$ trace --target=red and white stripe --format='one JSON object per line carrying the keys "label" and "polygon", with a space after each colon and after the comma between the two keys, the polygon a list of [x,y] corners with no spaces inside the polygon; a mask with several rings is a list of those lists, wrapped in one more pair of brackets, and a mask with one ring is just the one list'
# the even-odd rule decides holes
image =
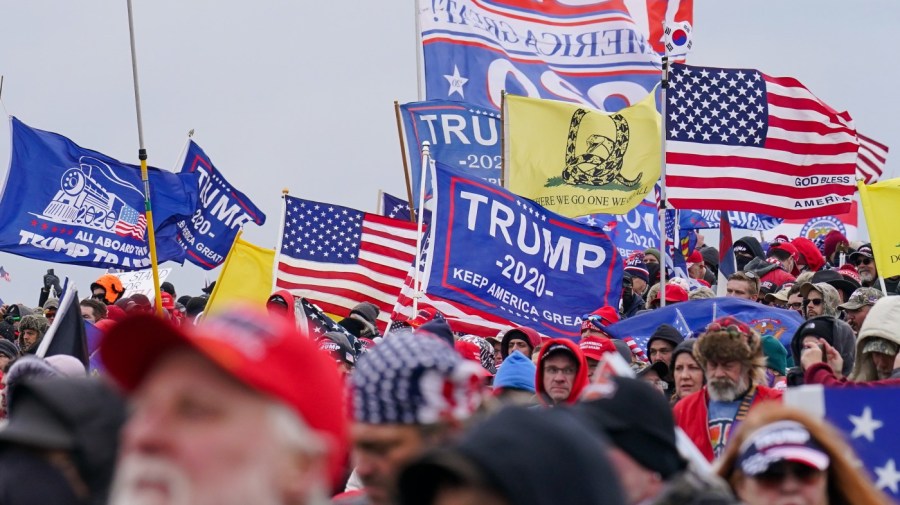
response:
{"label": "red and white stripe", "polygon": [[146,227],[146,219],[143,213],[138,216],[138,222],[135,224],[129,224],[121,220],[117,221],[114,230],[116,234],[123,236],[132,236],[140,240],[144,239]]}
{"label": "red and white stripe", "polygon": [[[777,217],[794,218],[839,214],[845,212],[855,191],[855,174],[858,145],[856,132],[848,114],[836,112],[817,98],[796,79],[771,77],[761,73],[766,85],[766,102],[769,118],[768,134],[761,147],[747,146],[712,145],[668,139],[666,146],[666,189],[669,200],[675,208],[725,210],[755,212]],[[797,187],[796,179],[810,176],[837,178],[834,183]]]}
{"label": "red and white stripe", "polygon": [[857,132],[859,145],[857,163],[857,178],[862,178],[867,185],[878,181],[883,172],[886,163],[886,159],[889,150],[888,146],[862,134]]}
{"label": "red and white stripe", "polygon": [[416,225],[409,222],[366,213],[363,221],[358,259],[355,264],[328,263],[295,259],[279,253],[277,264],[276,287],[289,290],[294,296],[306,298],[327,313],[346,316],[354,306],[364,301],[374,303],[380,310],[377,322],[380,330],[384,331],[390,321],[389,317],[416,253]]}

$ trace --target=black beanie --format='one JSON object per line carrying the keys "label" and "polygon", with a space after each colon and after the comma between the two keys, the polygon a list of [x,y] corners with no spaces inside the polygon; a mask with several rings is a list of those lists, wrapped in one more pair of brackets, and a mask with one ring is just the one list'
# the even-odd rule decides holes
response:
{"label": "black beanie", "polygon": [[578,415],[591,427],[605,434],[612,443],[643,467],[660,474],[665,481],[685,468],[687,463],[680,455],[677,448],[674,419],[671,408],[665,398],[657,389],[646,382],[636,379],[621,377],[613,378],[614,389],[603,397],[578,404],[574,408]]}
{"label": "black beanie", "polygon": [[683,335],[673,326],[668,324],[661,324],[653,333],[647,341],[647,348],[649,349],[651,341],[659,339],[672,343],[673,348],[682,342],[684,339]]}

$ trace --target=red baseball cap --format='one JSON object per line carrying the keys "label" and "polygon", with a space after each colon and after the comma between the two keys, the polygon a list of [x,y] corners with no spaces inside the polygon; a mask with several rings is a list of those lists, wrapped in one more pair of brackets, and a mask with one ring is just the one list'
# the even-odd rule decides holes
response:
{"label": "red baseball cap", "polygon": [[596,310],[590,314],[583,315],[581,329],[583,332],[585,329],[593,327],[604,331],[606,327],[616,323],[619,321],[619,317],[618,310],[611,306],[606,305]]}
{"label": "red baseball cap", "polygon": [[593,359],[599,361],[605,353],[616,353],[617,350],[611,339],[605,337],[589,336],[581,339],[579,343],[579,346],[586,358]]}
{"label": "red baseball cap", "polygon": [[136,389],[161,358],[178,348],[189,348],[199,353],[240,382],[259,392],[280,401],[296,413],[329,443],[328,457],[330,474],[335,481],[340,477],[347,446],[347,423],[342,384],[333,362],[283,317],[270,317],[264,310],[236,307],[228,312],[211,316],[196,326],[176,327],[167,320],[148,314],[135,314],[116,324],[102,337],[100,355],[108,374],[129,394]]}
{"label": "red baseball cap", "polygon": [[[672,284],[667,284],[664,289],[665,299],[668,302],[683,302],[688,301],[689,297],[687,291],[678,285]],[[660,300],[660,296],[662,292],[657,294],[656,300]]]}
{"label": "red baseball cap", "polygon": [[698,250],[694,250],[689,256],[686,261],[687,266],[689,267],[696,264],[703,264],[704,260],[702,254]]}

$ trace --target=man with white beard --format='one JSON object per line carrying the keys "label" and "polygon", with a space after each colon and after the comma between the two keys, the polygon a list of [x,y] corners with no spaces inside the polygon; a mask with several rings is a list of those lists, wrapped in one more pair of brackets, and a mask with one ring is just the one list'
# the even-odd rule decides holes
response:
{"label": "man with white beard", "polygon": [[346,451],[346,425],[341,384],[332,361],[285,319],[238,307],[228,313],[210,317],[197,326],[178,328],[153,315],[137,315],[115,325],[101,343],[101,355],[108,373],[129,396],[133,412],[122,433],[119,461],[109,500],[111,505],[317,505],[327,503],[333,479],[339,476]]}
{"label": "man with white beard", "polygon": [[[877,269],[871,244],[867,243],[860,246],[858,250],[849,255],[849,262],[854,265],[859,273],[860,283],[863,287],[872,287],[877,289],[881,289],[881,285]],[[886,295],[894,294],[898,293],[898,284],[900,284],[900,277],[892,277],[885,280]]]}
{"label": "man with white beard", "polygon": [[674,408],[675,421],[710,462],[722,453],[728,441],[732,428],[744,418],[752,407],[762,401],[781,398],[781,391],[764,386],[766,359],[763,353],[760,335],[744,323],[728,315],[710,324],[694,344],[693,355],[704,370],[707,383],[701,390],[687,396],[678,402]]}

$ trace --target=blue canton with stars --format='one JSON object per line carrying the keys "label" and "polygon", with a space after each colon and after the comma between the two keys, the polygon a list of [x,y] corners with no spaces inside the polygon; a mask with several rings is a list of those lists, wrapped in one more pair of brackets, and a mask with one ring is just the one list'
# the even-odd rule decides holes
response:
{"label": "blue canton with stars", "polygon": [[900,407],[897,401],[900,396],[900,388],[846,388],[828,388],[824,389],[825,401],[825,417],[839,429],[847,435],[847,439],[871,475],[876,487],[893,498],[895,502],[900,503],[900,439],[897,435],[897,423],[900,418]]}
{"label": "blue canton with stars", "polygon": [[364,213],[353,209],[336,205],[317,202],[286,196],[286,208],[284,232],[282,239],[281,253],[297,259],[332,263],[353,264],[358,261]]}
{"label": "blue canton with stars", "polygon": [[670,86],[667,91],[666,104],[666,140],[692,142],[701,144],[763,147],[768,128],[768,118],[765,81],[759,71],[743,69],[727,69],[696,67],[673,64],[670,75]]}

